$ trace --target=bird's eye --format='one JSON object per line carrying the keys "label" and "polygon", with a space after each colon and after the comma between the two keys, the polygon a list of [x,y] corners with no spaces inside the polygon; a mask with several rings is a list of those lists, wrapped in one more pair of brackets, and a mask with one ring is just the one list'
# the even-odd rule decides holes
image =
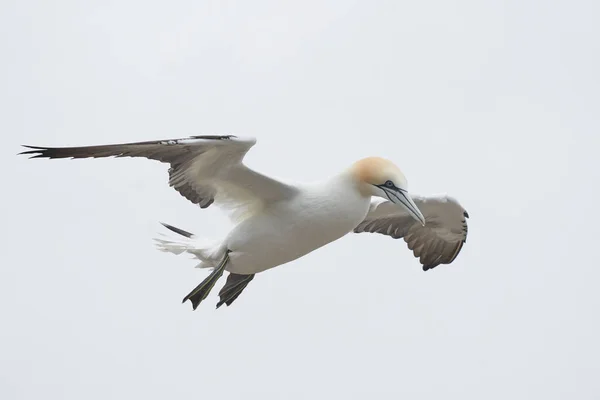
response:
{"label": "bird's eye", "polygon": [[390,188],[394,187],[394,183],[390,180],[388,180],[385,182],[385,186]]}

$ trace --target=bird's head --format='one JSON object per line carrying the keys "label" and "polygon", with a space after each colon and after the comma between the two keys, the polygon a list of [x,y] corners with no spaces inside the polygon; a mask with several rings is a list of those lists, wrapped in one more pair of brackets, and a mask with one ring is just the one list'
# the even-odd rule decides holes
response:
{"label": "bird's head", "polygon": [[360,160],[353,164],[351,168],[351,172],[358,185],[359,189],[364,195],[381,197],[401,206],[403,206],[414,219],[425,225],[425,218],[412,199],[408,191],[408,186],[407,181],[404,175],[397,166],[390,161],[379,157],[369,157]]}

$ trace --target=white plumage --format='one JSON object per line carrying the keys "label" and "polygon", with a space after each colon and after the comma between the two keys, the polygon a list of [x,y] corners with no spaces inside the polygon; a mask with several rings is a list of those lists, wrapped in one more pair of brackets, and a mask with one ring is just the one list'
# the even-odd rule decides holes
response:
{"label": "white plumage", "polygon": [[[157,239],[159,249],[177,254],[186,252],[194,255],[202,262],[197,266],[213,268],[213,272],[184,299],[192,302],[194,310],[207,295],[224,270],[230,273],[220,295],[218,306],[232,303],[256,274],[299,258],[351,232],[373,232],[404,239],[425,270],[453,262],[466,240],[468,214],[456,200],[447,196],[424,197],[409,195],[405,177],[392,162],[376,157],[362,159],[338,174],[318,182],[294,185],[276,180],[246,167],[242,162],[246,153],[257,141],[253,138],[231,136],[198,136],[180,139],[98,146],[55,148],[25,146],[31,149],[22,153],[38,158],[143,157],[169,163],[169,185],[190,201],[205,209],[214,203],[224,208],[236,224],[223,241],[208,242],[188,232],[165,224],[170,230],[179,234],[177,238]],[[380,198],[372,201],[373,196]]]}

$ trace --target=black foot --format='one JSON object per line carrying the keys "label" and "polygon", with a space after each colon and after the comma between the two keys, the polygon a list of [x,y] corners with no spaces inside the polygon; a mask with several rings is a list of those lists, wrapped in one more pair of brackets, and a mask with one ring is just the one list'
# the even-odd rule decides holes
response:
{"label": "black foot", "polygon": [[219,293],[220,299],[216,307],[217,309],[224,304],[230,306],[233,302],[240,294],[254,277],[255,274],[245,275],[230,273],[227,280],[225,285]]}
{"label": "black foot", "polygon": [[205,279],[192,291],[183,299],[182,303],[184,303],[188,300],[190,300],[192,304],[194,311],[198,306],[208,295],[218,280],[222,275],[224,271],[226,265],[229,259],[228,252],[221,262],[206,279]]}

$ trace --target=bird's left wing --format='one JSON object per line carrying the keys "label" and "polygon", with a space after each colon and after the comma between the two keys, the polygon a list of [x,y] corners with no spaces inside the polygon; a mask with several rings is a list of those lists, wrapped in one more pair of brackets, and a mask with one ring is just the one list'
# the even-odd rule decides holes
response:
{"label": "bird's left wing", "polygon": [[404,208],[385,200],[373,200],[368,213],[364,220],[354,229],[355,233],[369,232],[387,235],[395,239],[403,238],[416,257],[420,259],[424,272],[441,264],[450,264],[457,256],[466,242],[468,212],[453,198],[445,195],[428,197],[412,196],[413,200],[425,217],[426,222],[425,226],[414,220]]}
{"label": "bird's left wing", "polygon": [[246,153],[257,141],[253,138],[243,138],[229,135],[227,136],[193,136],[188,138],[106,145],[78,147],[45,147],[27,146],[30,150],[20,153],[36,158],[90,158],[113,157],[142,157],[170,164],[169,175],[169,185],[191,202],[203,208],[210,206],[214,202],[229,209],[231,218],[238,219],[267,203],[293,197],[296,192],[296,188],[248,168],[242,162]]}

